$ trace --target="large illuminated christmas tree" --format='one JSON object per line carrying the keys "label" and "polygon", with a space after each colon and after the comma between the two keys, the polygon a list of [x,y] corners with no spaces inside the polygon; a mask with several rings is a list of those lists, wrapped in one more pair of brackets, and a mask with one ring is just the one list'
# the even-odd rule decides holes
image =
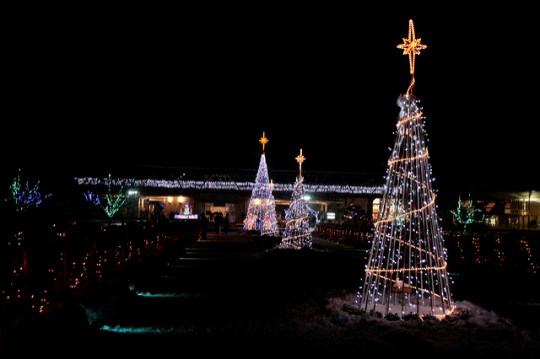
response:
{"label": "large illuminated christmas tree", "polygon": [[243,230],[254,230],[259,231],[261,235],[278,236],[279,234],[275,205],[275,200],[272,191],[272,187],[269,178],[265,155],[265,147],[268,141],[263,131],[263,136],[259,141],[262,145],[263,150],[260,161],[255,183],[250,200],[246,217],[245,216]]}
{"label": "large illuminated christmas tree", "polygon": [[357,303],[360,309],[402,316],[411,314],[440,317],[450,314],[454,309],[450,291],[449,277],[447,271],[446,251],[443,245],[443,235],[439,225],[435,201],[436,197],[432,187],[431,169],[426,141],[426,134],[423,117],[418,100],[413,93],[415,56],[427,47],[415,35],[413,23],[410,19],[408,38],[398,46],[409,58],[411,82],[406,94],[398,97],[397,103],[400,109],[394,146],[389,159],[378,219],[374,225],[374,236],[371,250],[365,270],[364,284],[358,294]]}
{"label": "large illuminated christmas tree", "polygon": [[305,159],[300,148],[300,154],[295,158],[299,165],[299,174],[296,178],[291,198],[291,202],[285,216],[286,225],[279,248],[285,248],[298,249],[307,248],[311,248],[312,244],[312,238],[309,226],[309,222],[310,210],[304,198],[305,190],[304,192],[302,169],[302,164],[305,160]]}

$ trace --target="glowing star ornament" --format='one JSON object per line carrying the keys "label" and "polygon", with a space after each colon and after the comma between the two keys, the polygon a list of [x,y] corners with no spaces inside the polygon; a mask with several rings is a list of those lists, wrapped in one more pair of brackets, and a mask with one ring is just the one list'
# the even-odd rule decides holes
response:
{"label": "glowing star ornament", "polygon": [[267,137],[266,139],[265,132],[263,132],[263,136],[261,137],[259,141],[262,145],[262,150],[263,154],[265,150],[265,146],[269,141]]}
{"label": "glowing star ornament", "polygon": [[414,27],[413,20],[409,20],[408,38],[403,38],[403,44],[396,45],[398,46],[396,47],[403,50],[403,55],[408,55],[409,59],[410,73],[412,76],[411,83],[407,91],[407,94],[410,94],[414,85],[415,61],[416,55],[420,55],[421,51],[427,48],[427,46],[421,43],[421,38],[416,38]]}
{"label": "glowing star ornament", "polygon": [[302,152],[302,149],[300,149],[300,153],[295,159],[299,164],[299,175],[302,176],[302,163],[307,159],[303,156]]}
{"label": "glowing star ornament", "polygon": [[427,45],[421,44],[421,38],[416,38],[415,33],[414,27],[413,20],[409,20],[409,27],[408,38],[403,38],[404,43],[397,45],[397,48],[403,49],[403,54],[409,56],[410,74],[414,76],[415,68],[415,56],[420,54],[421,50],[426,49]]}

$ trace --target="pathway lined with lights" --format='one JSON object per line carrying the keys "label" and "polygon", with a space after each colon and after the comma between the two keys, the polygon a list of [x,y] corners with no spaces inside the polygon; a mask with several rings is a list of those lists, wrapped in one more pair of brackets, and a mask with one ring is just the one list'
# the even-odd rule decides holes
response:
{"label": "pathway lined with lights", "polygon": [[[201,339],[209,335],[228,336],[227,331],[238,326],[238,322],[264,321],[271,320],[273,311],[286,309],[295,296],[307,296],[312,289],[323,284],[341,288],[345,280],[352,290],[360,275],[361,265],[367,251],[347,247],[319,239],[316,240],[316,249],[304,252],[283,250],[273,246],[258,244],[252,239],[239,233],[219,234],[209,233],[208,240],[196,242],[177,257],[177,261],[156,272],[131,279],[130,284],[131,296],[122,305],[121,313],[102,318],[99,325],[100,335],[106,340],[132,340],[127,338],[144,336],[146,339],[169,335]],[[314,276],[298,283],[296,274],[305,270]],[[342,277],[330,280],[332,276]]]}

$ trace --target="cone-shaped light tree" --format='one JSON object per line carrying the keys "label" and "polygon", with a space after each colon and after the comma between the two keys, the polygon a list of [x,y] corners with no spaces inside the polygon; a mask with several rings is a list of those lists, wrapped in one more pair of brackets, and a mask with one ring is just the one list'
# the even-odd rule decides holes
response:
{"label": "cone-shaped light tree", "polygon": [[299,165],[299,174],[296,178],[292,195],[291,202],[285,216],[286,225],[279,248],[286,248],[298,249],[307,248],[311,248],[312,244],[312,236],[309,227],[309,222],[310,210],[304,198],[305,190],[304,192],[302,169],[302,163],[306,160],[302,153],[302,149],[300,149],[300,154],[295,158]]}
{"label": "cone-shaped light tree", "polygon": [[418,100],[413,93],[415,56],[427,47],[415,36],[413,20],[409,20],[409,35],[399,47],[409,58],[411,81],[405,95],[399,95],[397,102],[400,110],[394,146],[389,159],[378,219],[374,225],[374,234],[371,251],[365,270],[364,282],[358,293],[357,303],[361,309],[402,316],[413,313],[422,316],[444,317],[454,310],[447,270],[446,251],[443,245],[443,235],[439,225],[431,176],[424,121]]}
{"label": "cone-shaped light tree", "polygon": [[244,220],[243,230],[254,230],[259,231],[261,235],[279,236],[279,229],[278,229],[274,195],[272,193],[272,186],[269,180],[268,170],[265,155],[265,147],[269,140],[263,131],[263,135],[259,141],[262,145],[262,152],[259,166],[254,186],[248,207],[248,211]]}

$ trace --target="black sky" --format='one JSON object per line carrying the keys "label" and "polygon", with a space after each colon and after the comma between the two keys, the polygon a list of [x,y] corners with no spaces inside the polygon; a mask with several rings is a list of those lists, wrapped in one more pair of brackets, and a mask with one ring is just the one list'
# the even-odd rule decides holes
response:
{"label": "black sky", "polygon": [[397,97],[406,91],[410,78],[407,59],[396,46],[407,36],[408,20],[413,18],[417,34],[428,47],[416,60],[416,92],[424,111],[433,174],[442,185],[530,188],[540,183],[534,176],[539,159],[537,106],[539,70],[534,52],[540,33],[533,9],[501,7],[473,11],[454,2],[452,8],[439,4],[438,9],[374,7],[307,8],[83,9],[16,12],[4,34],[4,86],[6,90],[4,120],[6,126],[2,150],[7,168],[30,167],[49,171],[70,168],[113,167],[120,164],[190,167],[257,168],[262,146],[257,142],[264,130],[269,140],[266,153],[270,169],[295,169],[294,158],[302,147],[306,159],[303,169],[321,171],[373,172],[384,175],[398,115]]}

